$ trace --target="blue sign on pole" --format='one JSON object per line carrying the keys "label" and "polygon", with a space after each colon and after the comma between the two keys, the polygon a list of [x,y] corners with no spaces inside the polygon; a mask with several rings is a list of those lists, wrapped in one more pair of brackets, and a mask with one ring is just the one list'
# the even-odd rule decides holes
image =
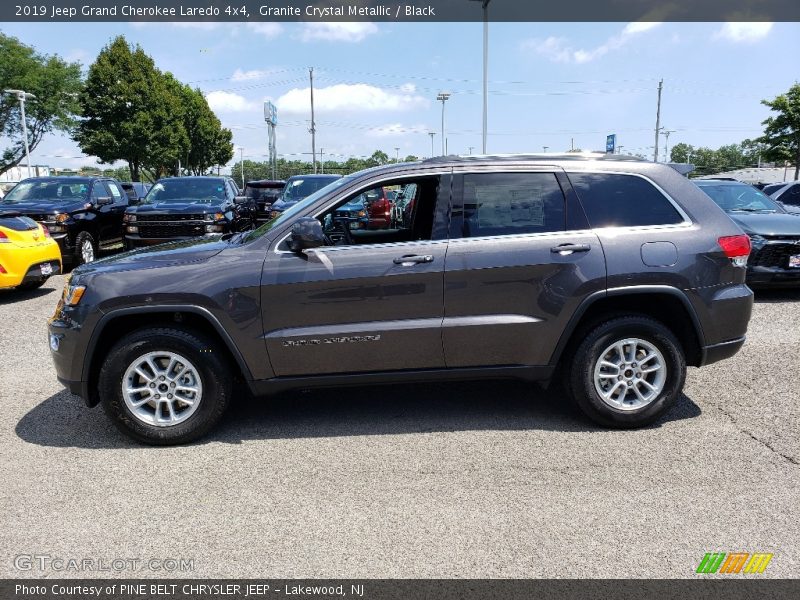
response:
{"label": "blue sign on pole", "polygon": [[606,147],[606,152],[614,154],[616,147],[616,134],[611,134],[607,136]]}

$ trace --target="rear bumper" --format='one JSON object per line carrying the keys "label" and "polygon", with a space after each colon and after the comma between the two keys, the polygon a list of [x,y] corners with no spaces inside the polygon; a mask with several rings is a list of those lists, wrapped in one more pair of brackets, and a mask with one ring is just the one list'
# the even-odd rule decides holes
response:
{"label": "rear bumper", "polygon": [[746,338],[742,337],[736,339],[713,345],[702,348],[702,353],[700,366],[704,366],[724,360],[733,356],[741,349],[745,342]]}
{"label": "rear bumper", "polygon": [[[61,272],[61,253],[57,246],[51,242],[40,245],[21,247],[4,248],[0,258],[0,263],[3,267],[4,273],[0,273],[0,288],[11,288],[29,282],[40,281]],[[51,266],[52,274],[42,275],[41,266],[46,263]],[[13,244],[3,244],[3,246],[13,246]]]}

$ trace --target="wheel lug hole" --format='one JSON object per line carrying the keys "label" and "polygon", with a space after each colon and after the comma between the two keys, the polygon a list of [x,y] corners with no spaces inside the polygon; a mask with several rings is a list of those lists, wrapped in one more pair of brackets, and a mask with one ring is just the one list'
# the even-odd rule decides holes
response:
{"label": "wheel lug hole", "polygon": [[150,383],[149,387],[151,388],[155,388],[156,386],[156,384],[154,383]]}

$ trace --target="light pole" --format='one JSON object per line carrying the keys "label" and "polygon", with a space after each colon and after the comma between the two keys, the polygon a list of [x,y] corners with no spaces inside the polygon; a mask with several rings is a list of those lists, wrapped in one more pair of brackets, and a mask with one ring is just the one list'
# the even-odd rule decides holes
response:
{"label": "light pole", "polygon": [[483,111],[482,134],[482,154],[487,154],[488,113],[488,51],[489,31],[488,6],[491,0],[472,0],[482,2],[484,20],[483,35]]}
{"label": "light pole", "polygon": [[16,96],[20,103],[21,117],[23,132],[24,143],[28,173],[28,177],[32,177],[31,170],[31,166],[29,148],[29,143],[27,129],[25,110],[25,104],[26,100],[31,100],[36,98],[36,96],[21,90],[9,89],[5,89],[4,93]]}
{"label": "light pole", "polygon": [[445,92],[440,92],[437,96],[437,101],[442,101],[442,156],[446,156],[447,152],[446,137],[445,104],[450,97],[452,93]]}
{"label": "light pole", "polygon": [[429,137],[430,135],[431,141],[431,157],[432,159],[435,153],[434,144],[434,138],[436,134],[435,132],[428,132]]}
{"label": "light pole", "polygon": [[473,155],[472,154],[474,147],[475,146],[472,146],[468,147],[468,149],[469,155]]}
{"label": "light pole", "polygon": [[543,146],[543,152],[546,153],[549,148],[549,146]]}
{"label": "light pole", "polygon": [[324,174],[324,148],[320,147],[320,164],[321,174]]}
{"label": "light pole", "polygon": [[244,147],[239,147],[240,153],[240,158],[241,172],[242,186],[242,190],[244,190],[245,186],[244,162],[243,153]]}
{"label": "light pole", "polygon": [[396,155],[396,162],[399,163],[399,153],[400,147],[395,147]]}

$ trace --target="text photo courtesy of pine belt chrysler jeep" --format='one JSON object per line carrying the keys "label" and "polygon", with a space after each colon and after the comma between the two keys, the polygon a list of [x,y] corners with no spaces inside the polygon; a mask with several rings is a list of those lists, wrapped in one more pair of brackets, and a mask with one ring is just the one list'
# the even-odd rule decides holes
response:
{"label": "text photo courtesy of pine belt chrysler jeep", "polygon": [[[256,397],[287,389],[450,379],[515,378],[531,381],[560,380],[581,409],[596,422],[609,427],[640,427],[657,420],[676,402],[684,384],[687,365],[700,367],[732,356],[743,346],[754,296],[744,282],[750,240],[704,192],[666,165],[602,155],[525,156],[451,157],[379,167],[340,178],[254,231],[182,244],[171,249],[155,247],[99,261],[74,271],[49,326],[49,342],[59,379],[90,406],[101,405],[120,430],[146,444],[177,444],[200,438],[218,422],[230,401],[233,379],[243,380]],[[412,195],[410,216],[387,229],[342,229],[335,210],[376,188],[400,189]]]}

